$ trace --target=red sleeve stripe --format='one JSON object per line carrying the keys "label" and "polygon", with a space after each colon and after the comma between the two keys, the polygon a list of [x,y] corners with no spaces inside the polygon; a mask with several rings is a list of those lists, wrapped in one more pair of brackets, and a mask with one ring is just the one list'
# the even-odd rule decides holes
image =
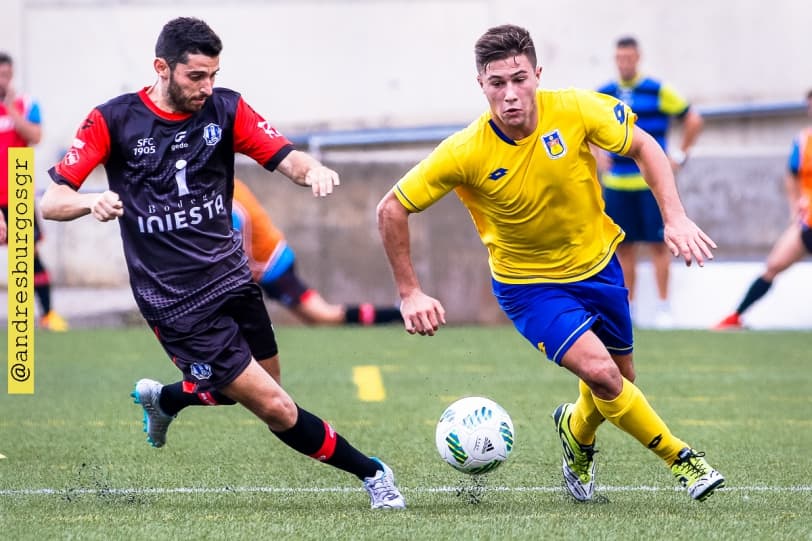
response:
{"label": "red sleeve stripe", "polygon": [[293,149],[292,143],[266,120],[250,107],[241,97],[237,104],[234,125],[234,150],[250,157],[263,166],[271,170]]}
{"label": "red sleeve stripe", "polygon": [[80,187],[96,166],[106,162],[110,151],[110,138],[107,124],[99,109],[94,109],[83,122],[77,131],[72,145],[68,150],[62,160],[52,168],[51,176],[56,182],[67,183],[76,188]]}

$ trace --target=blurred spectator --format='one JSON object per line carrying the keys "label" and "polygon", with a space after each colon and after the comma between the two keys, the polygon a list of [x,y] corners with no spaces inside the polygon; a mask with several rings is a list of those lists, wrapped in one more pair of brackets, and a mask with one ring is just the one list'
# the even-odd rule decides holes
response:
{"label": "blurred spectator", "polygon": [[[603,153],[599,159],[607,213],[626,233],[625,239],[618,248],[617,254],[622,266],[634,317],[635,313],[634,303],[638,244],[643,243],[650,247],[656,282],[658,299],[654,321],[655,328],[670,328],[673,324],[669,301],[669,271],[671,255],[664,241],[663,220],[656,201],[634,160],[620,155]],[[619,78],[599,88],[599,92],[611,95],[626,103],[638,116],[637,125],[652,135],[668,154],[675,173],[686,163],[691,148],[702,129],[703,121],[699,113],[690,108],[689,103],[669,85],[655,79],[641,75],[638,70],[640,55],[638,42],[632,37],[621,37],[616,44],[615,57]],[[671,117],[684,121],[682,141],[678,149],[667,149],[666,140]]]}
{"label": "blurred spectator", "polygon": [[[10,55],[0,51],[0,169],[6,181],[0,183],[0,209],[6,221],[8,220],[9,187],[7,175],[8,169],[8,149],[14,147],[23,147],[34,146],[40,142],[42,134],[40,109],[38,103],[28,95],[17,92],[12,84],[13,74],[13,61]],[[65,331],[69,328],[66,322],[52,307],[50,280],[47,270],[43,264],[37,250],[35,248],[34,261],[34,293],[40,304],[42,315],[39,321],[39,327],[55,331]],[[42,239],[41,229],[35,216],[34,229],[35,242],[37,243]],[[4,244],[6,235],[2,235]]]}
{"label": "blurred spectator", "polygon": [[[788,172],[785,178],[785,185],[788,198],[790,214],[790,224],[775,243],[767,259],[765,272],[752,283],[736,310],[714,326],[715,330],[743,329],[742,314],[768,292],[777,276],[798,261],[812,252],[812,209],[809,204],[812,199],[812,125],[800,132],[793,140],[788,163]],[[812,117],[812,89],[806,95],[809,116]]]}

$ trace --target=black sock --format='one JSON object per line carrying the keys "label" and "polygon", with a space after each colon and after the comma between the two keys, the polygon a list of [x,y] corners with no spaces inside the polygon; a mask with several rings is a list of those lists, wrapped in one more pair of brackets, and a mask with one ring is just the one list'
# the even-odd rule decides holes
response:
{"label": "black sock", "polygon": [[298,416],[296,424],[289,429],[281,432],[272,431],[282,442],[299,452],[355,475],[360,479],[374,476],[379,468],[379,464],[353,447],[326,422],[298,406]]}
{"label": "black sock", "polygon": [[188,393],[183,391],[182,382],[177,382],[163,386],[159,400],[159,406],[164,413],[171,416],[175,416],[181,410],[189,406],[212,405],[234,405],[236,402],[218,391],[214,391],[207,393]]}
{"label": "black sock", "polygon": [[355,324],[359,323],[360,315],[360,311],[359,306],[355,305],[351,305],[346,307],[345,314],[345,323],[350,324]]}
{"label": "black sock", "polygon": [[35,286],[34,290],[36,296],[39,300],[42,308],[42,315],[48,314],[51,310],[51,306],[50,285],[44,285],[42,286]]}
{"label": "black sock", "polygon": [[402,322],[402,317],[399,308],[395,307],[375,307],[375,313],[374,324],[384,324],[394,322]]}
{"label": "black sock", "polygon": [[751,285],[742,301],[736,310],[737,314],[741,315],[753,304],[765,295],[771,287],[772,283],[763,279],[762,277],[758,277]]}
{"label": "black sock", "polygon": [[347,306],[345,313],[345,323],[350,324],[356,324],[360,323],[366,325],[390,323],[394,321],[400,321],[401,317],[400,310],[395,307],[388,307],[374,306],[370,304],[363,304],[359,305],[353,305]]}
{"label": "black sock", "polygon": [[50,282],[49,276],[47,271],[43,265],[37,253],[35,253],[33,264],[34,264],[34,291],[37,298],[39,299],[43,315],[47,314],[51,309]]}

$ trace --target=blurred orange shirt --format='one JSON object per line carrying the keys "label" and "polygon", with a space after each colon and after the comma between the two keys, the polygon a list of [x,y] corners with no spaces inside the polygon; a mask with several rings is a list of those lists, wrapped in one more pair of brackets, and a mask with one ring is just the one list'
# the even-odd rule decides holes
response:
{"label": "blurred orange shirt", "polygon": [[284,251],[287,245],[282,231],[275,226],[270,217],[248,187],[240,180],[235,178],[234,187],[234,195],[232,212],[237,215],[239,222],[237,227],[241,230],[243,238],[243,244],[248,260],[249,267],[255,280],[259,280]]}

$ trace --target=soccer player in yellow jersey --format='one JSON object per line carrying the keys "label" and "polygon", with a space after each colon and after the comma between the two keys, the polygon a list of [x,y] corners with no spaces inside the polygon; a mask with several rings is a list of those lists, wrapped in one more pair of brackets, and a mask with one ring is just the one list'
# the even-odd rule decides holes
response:
{"label": "soccer player in yellow jersey", "polygon": [[658,202],[665,222],[665,243],[688,264],[712,258],[713,242],[686,214],[678,196],[669,160],[652,136],[635,126],[635,114],[616,98],[584,90],[538,91],[540,72],[533,42],[527,30],[510,24],[489,29],[475,44],[477,79],[491,108],[466,128],[449,137],[402,178],[383,198],[377,208],[379,228],[402,302],[401,311],[407,332],[432,336],[445,321],[445,309],[439,301],[423,292],[410,257],[409,215],[424,210],[453,189],[468,209],[489,255],[494,296],[520,333],[535,347],[579,378],[579,396],[574,404],[562,404],[552,413],[564,450],[562,469],[569,492],[579,501],[591,500],[594,492],[594,448],[596,431],[605,418],[662,458],[693,499],[702,500],[724,484],[724,477],[706,462],[704,455],[673,435],[634,383],[633,338],[627,291],[615,250],[624,233],[605,213],[590,144],[635,159]]}

